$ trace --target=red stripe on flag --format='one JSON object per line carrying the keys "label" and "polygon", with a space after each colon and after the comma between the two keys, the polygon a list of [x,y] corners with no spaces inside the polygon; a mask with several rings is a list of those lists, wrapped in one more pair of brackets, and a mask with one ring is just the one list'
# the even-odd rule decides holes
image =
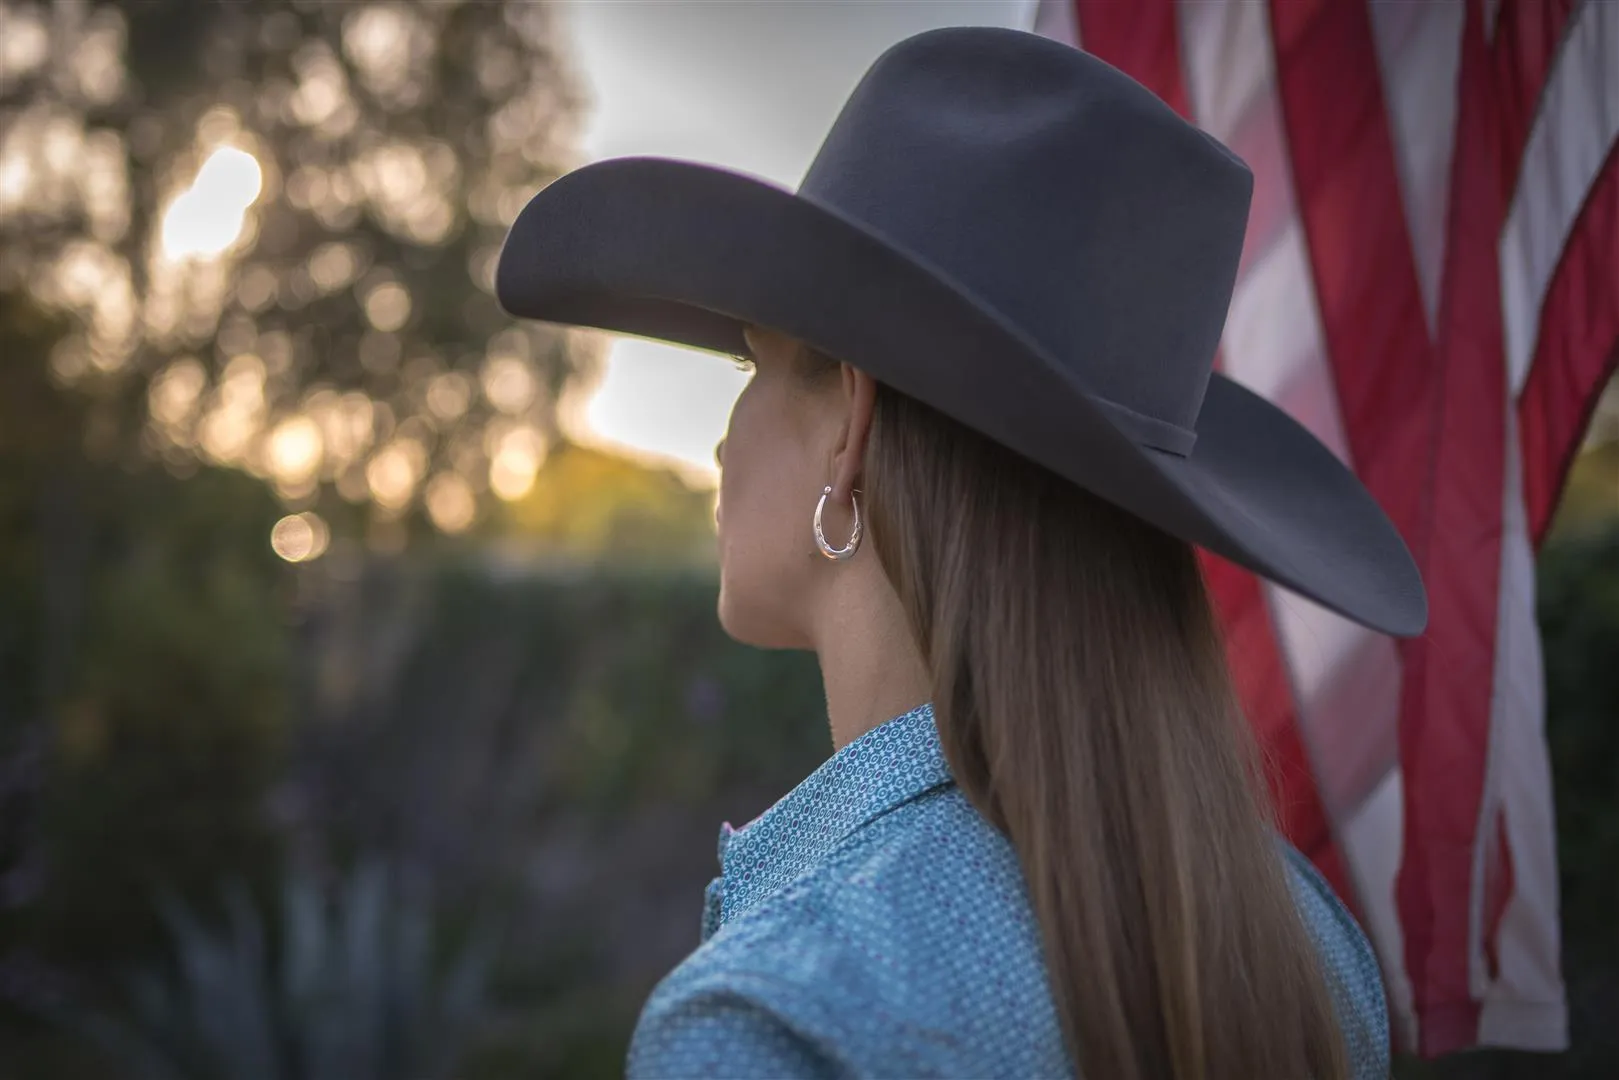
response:
{"label": "red stripe on flag", "polygon": [[1296,199],[1307,236],[1319,310],[1354,466],[1408,541],[1421,516],[1424,474],[1412,464],[1426,460],[1431,437],[1433,362],[1412,247],[1406,228],[1393,143],[1391,138],[1368,10],[1364,4],[1314,0],[1272,0],[1270,9],[1281,110],[1291,154]]}
{"label": "red stripe on flag", "polygon": [[[1431,488],[1419,554],[1431,604],[1428,633],[1406,645],[1400,749],[1405,778],[1405,849],[1395,891],[1406,933],[1406,959],[1420,1024],[1419,1052],[1431,1057],[1477,1045],[1480,1007],[1470,987],[1470,960],[1475,930],[1490,950],[1495,925],[1475,927],[1462,913],[1472,911],[1474,855],[1485,831],[1495,840],[1495,824],[1480,817],[1490,737],[1501,566],[1508,394],[1503,335],[1497,239],[1506,216],[1506,194],[1499,166],[1500,132],[1494,113],[1482,3],[1471,0],[1464,23],[1446,255],[1439,318],[1440,397]],[[1500,909],[1485,896],[1491,917]]]}
{"label": "red stripe on flag", "polygon": [[1517,407],[1524,467],[1524,490],[1530,532],[1537,546],[1549,527],[1565,481],[1602,388],[1619,363],[1619,185],[1619,146],[1616,142],[1588,193],[1542,303],[1537,349]]}
{"label": "red stripe on flag", "polygon": [[1152,91],[1184,117],[1189,115],[1188,99],[1184,83],[1175,0],[1140,0],[1126,4],[1111,0],[1074,0],[1080,38],[1084,49],[1125,72]]}
{"label": "red stripe on flag", "polygon": [[[1489,727],[1502,488],[1501,457],[1505,399],[1495,247],[1504,211],[1494,168],[1468,179],[1459,164],[1481,155],[1481,55],[1465,56],[1442,319],[1446,342],[1441,351],[1429,343],[1368,9],[1364,4],[1272,0],[1270,8],[1282,106],[1324,330],[1356,472],[1411,544],[1428,583],[1431,617],[1427,636],[1405,644],[1399,736],[1405,800],[1405,843],[1396,893],[1422,1053],[1435,1053],[1476,1043],[1478,1010],[1469,990],[1469,922],[1454,915],[1470,909],[1472,867]],[[1470,40],[1483,47],[1477,2],[1469,8]]]}
{"label": "red stripe on flag", "polygon": [[1498,102],[1498,124],[1501,135],[1501,182],[1505,191],[1511,192],[1517,183],[1524,148],[1529,137],[1546,79],[1552,69],[1576,0],[1502,0],[1491,50],[1492,77]]}

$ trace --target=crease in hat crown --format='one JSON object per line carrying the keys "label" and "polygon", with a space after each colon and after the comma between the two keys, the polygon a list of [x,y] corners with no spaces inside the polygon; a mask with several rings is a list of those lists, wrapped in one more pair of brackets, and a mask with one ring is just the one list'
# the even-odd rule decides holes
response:
{"label": "crease in hat crown", "polygon": [[[1189,451],[1235,279],[1252,191],[1252,174],[1240,160],[1122,72],[1065,44],[1014,30],[948,28],[920,34],[888,49],[867,71],[836,119],[797,192],[923,261],[1024,331],[1142,442],[1183,455]],[[1158,318],[1142,318],[1135,299],[1145,294],[1159,298]]]}

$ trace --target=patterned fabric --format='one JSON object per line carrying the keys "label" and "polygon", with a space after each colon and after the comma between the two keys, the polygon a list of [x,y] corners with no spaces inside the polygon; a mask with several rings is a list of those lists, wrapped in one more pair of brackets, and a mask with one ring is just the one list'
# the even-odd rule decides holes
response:
{"label": "patterned fabric", "polygon": [[[1073,1075],[1048,989],[1039,932],[1010,843],[973,808],[951,778],[928,705],[869,731],[840,750],[790,793],[740,831],[721,825],[719,849],[721,875],[707,888],[700,947],[661,982],[643,1010],[628,1056],[628,1077],[1067,1077]],[[1285,848],[1299,908],[1327,963],[1357,1079],[1387,1076],[1389,1055],[1384,995],[1376,963],[1365,938],[1313,868],[1291,848]]]}

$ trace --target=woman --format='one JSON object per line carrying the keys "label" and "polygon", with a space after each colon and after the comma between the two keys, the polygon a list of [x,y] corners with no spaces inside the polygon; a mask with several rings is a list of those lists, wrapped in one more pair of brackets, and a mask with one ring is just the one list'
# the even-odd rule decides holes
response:
{"label": "woman", "polygon": [[652,994],[630,1047],[631,1076],[811,1076],[1366,1077],[1387,1074],[1387,1025],[1377,968],[1364,937],[1315,872],[1271,830],[1251,739],[1235,708],[1193,544],[1203,545],[1379,630],[1415,634],[1426,620],[1425,595],[1406,549],[1368,494],[1325,448],[1276,409],[1211,371],[1242,243],[1252,179],[1243,164],[1120,73],[1073,49],[1013,30],[955,29],[921,34],[888,51],[854,91],[797,194],[708,166],[643,158],[598,163],[556,181],[514,223],[496,279],[501,301],[513,314],[663,338],[741,356],[755,369],[720,448],[720,619],[734,638],[760,647],[813,649],[822,668],[835,753],[801,785],[743,830],[721,829],[721,874],[708,891],[701,945]]}

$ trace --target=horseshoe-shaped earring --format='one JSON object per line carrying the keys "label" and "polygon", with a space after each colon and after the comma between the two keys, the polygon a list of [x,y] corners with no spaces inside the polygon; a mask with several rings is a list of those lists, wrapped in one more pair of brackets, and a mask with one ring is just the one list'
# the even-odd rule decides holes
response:
{"label": "horseshoe-shaped earring", "polygon": [[835,548],[828,543],[823,530],[823,513],[827,500],[833,489],[829,484],[824,489],[816,505],[813,518],[813,530],[817,547],[826,558],[836,561],[846,560],[853,556],[858,548],[862,539],[863,527],[857,493],[851,492],[851,501],[854,517],[853,527],[847,545],[841,548]]}

